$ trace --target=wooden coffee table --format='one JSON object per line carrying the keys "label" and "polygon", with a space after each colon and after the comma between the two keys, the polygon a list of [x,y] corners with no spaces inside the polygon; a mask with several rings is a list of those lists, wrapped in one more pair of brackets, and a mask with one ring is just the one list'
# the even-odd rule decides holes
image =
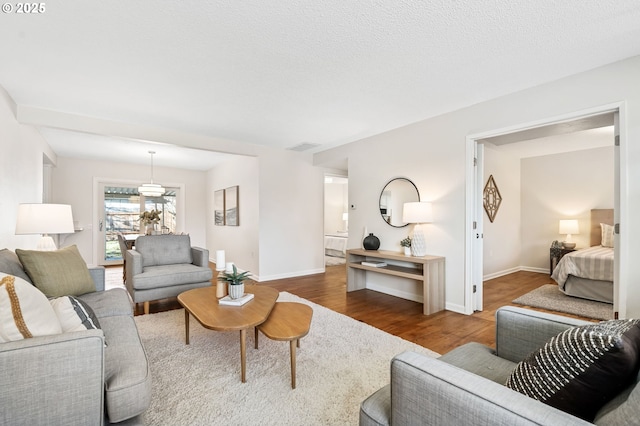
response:
{"label": "wooden coffee table", "polygon": [[267,320],[255,328],[255,348],[258,349],[258,330],[273,340],[290,342],[291,383],[291,388],[296,389],[296,347],[300,347],[300,339],[308,334],[310,327],[313,311],[311,307],[305,304],[293,302],[277,302]]}
{"label": "wooden coffee table", "polygon": [[178,300],[185,310],[185,332],[186,344],[189,345],[189,316],[191,315],[205,328],[217,331],[240,331],[241,382],[246,382],[246,330],[264,322],[270,314],[279,295],[278,291],[273,288],[245,284],[245,292],[255,294],[254,299],[241,306],[235,306],[219,305],[216,296],[216,286],[204,287],[187,291],[178,295]]}

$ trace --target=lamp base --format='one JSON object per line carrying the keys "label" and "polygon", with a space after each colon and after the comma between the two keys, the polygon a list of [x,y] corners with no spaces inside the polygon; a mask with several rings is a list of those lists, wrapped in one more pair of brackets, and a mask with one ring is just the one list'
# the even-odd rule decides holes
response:
{"label": "lamp base", "polygon": [[54,242],[52,237],[47,235],[43,235],[39,242],[36,249],[40,251],[53,251],[57,250],[57,248]]}
{"label": "lamp base", "polygon": [[564,241],[563,243],[562,241],[563,248],[568,249],[574,249],[576,247],[576,243],[574,242],[568,242]]}
{"label": "lamp base", "polygon": [[411,242],[411,255],[417,257],[426,256],[426,239],[422,225],[415,225]]}

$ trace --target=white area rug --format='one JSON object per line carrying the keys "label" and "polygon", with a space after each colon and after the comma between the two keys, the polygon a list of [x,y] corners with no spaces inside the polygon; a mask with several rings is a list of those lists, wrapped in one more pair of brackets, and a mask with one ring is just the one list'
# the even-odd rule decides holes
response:
{"label": "white area rug", "polygon": [[359,404],[373,392],[389,382],[390,361],[393,356],[407,350],[437,356],[434,352],[291,294],[282,292],[279,300],[301,302],[312,306],[314,312],[310,332],[302,340],[297,352],[297,389],[291,389],[289,343],[272,341],[260,333],[258,350],[254,349],[253,331],[247,333],[247,383],[240,383],[239,332],[217,332],[204,329],[193,317],[190,322],[190,345],[185,345],[184,309],[134,317],[151,363],[153,390],[151,406],[144,415],[146,425],[358,425]]}

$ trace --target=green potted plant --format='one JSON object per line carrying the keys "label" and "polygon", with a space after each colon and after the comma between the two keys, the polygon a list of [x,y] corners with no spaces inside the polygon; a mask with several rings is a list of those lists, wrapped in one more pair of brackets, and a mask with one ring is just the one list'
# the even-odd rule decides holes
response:
{"label": "green potted plant", "polygon": [[228,292],[231,299],[238,299],[244,295],[244,282],[252,274],[248,271],[239,273],[235,265],[232,265],[232,271],[226,271],[218,275],[218,281],[228,283]]}
{"label": "green potted plant", "polygon": [[400,244],[404,249],[404,254],[408,256],[411,255],[410,246],[411,248],[411,238],[409,237],[404,238],[406,239],[401,240]]}

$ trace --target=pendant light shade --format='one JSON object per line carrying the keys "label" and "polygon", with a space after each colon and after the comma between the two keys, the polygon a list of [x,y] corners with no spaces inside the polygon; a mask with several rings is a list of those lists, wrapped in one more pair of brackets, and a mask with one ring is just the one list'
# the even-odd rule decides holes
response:
{"label": "pendant light shade", "polygon": [[150,183],[146,183],[138,187],[138,192],[142,195],[149,197],[158,197],[164,195],[165,191],[165,188],[158,184],[153,184],[153,156],[155,153],[155,151],[148,151],[151,156],[151,176]]}

